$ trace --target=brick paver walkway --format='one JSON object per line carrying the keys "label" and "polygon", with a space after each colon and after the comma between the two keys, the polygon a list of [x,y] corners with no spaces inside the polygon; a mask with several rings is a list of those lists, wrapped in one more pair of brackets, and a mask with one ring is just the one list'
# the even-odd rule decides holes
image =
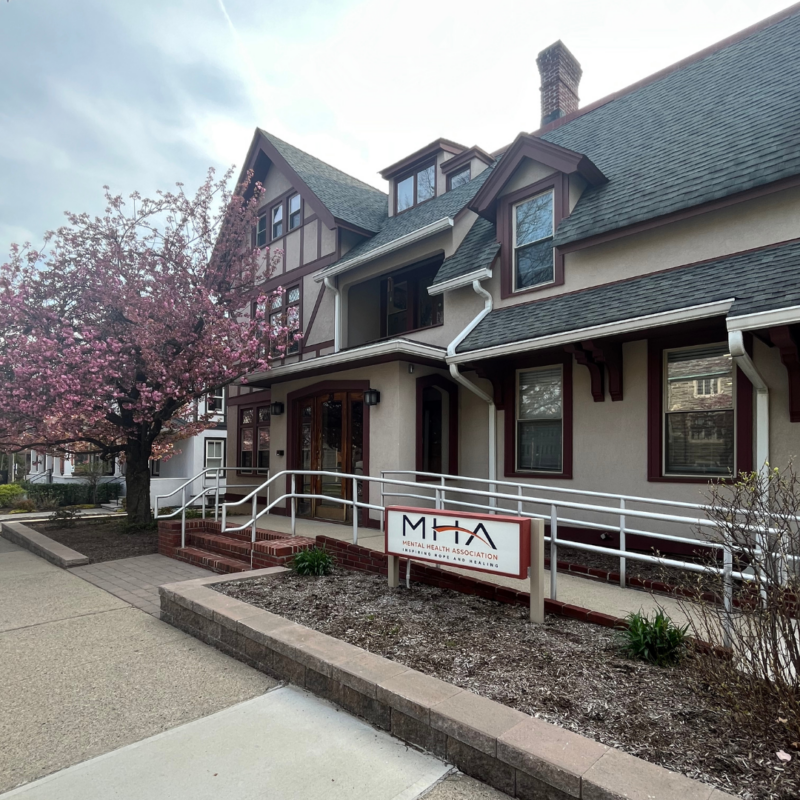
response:
{"label": "brick paver walkway", "polygon": [[72,568],[70,572],[142,610],[158,618],[160,612],[159,586],[169,583],[203,577],[212,576],[213,572],[158,554],[144,555]]}

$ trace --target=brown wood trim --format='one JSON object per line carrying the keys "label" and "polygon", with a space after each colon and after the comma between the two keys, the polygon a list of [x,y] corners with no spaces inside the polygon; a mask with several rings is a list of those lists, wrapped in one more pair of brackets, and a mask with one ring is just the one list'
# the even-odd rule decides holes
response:
{"label": "brown wood trim", "polygon": [[326,289],[324,282],[320,287],[311,316],[308,326],[304,333],[304,338],[301,344],[301,353],[311,349],[313,347],[308,345],[308,337],[309,337]]}
{"label": "brown wood trim", "polygon": [[622,347],[620,342],[608,340],[588,340],[581,343],[582,347],[590,352],[594,361],[601,365],[605,365],[608,375],[608,383],[609,393],[613,401],[623,401],[623,366]]}
{"label": "brown wood trim", "polygon": [[474,159],[477,159],[490,166],[496,160],[487,152],[477,146],[474,146],[446,160],[441,164],[440,169],[445,175],[466,165]]}
{"label": "brown wood trim", "polygon": [[800,352],[798,344],[797,327],[786,325],[768,329],[771,342],[779,349],[781,361],[787,371],[789,395],[789,414],[791,423],[800,422]]}
{"label": "brown wood trim", "polygon": [[[448,393],[449,403],[449,446],[448,450],[449,474],[458,475],[458,440],[459,436],[458,415],[458,384],[440,375],[433,374],[417,378],[416,386],[416,471],[423,471],[423,437],[422,414],[423,394],[424,388],[435,387],[443,389]],[[417,476],[417,481],[429,481],[435,479]]]}
{"label": "brown wood trim", "polygon": [[410,171],[424,161],[435,157],[441,151],[448,152],[458,155],[468,149],[464,146],[446,139],[440,138],[378,172],[383,179],[388,180],[395,178],[398,174]]}
{"label": "brown wood trim", "polygon": [[472,168],[469,162],[463,166],[459,169],[446,173],[446,191],[452,191],[452,179],[457,176],[463,171],[469,171],[470,179],[472,181]]}
{"label": "brown wood trim", "polygon": [[277,274],[261,284],[260,288],[266,293],[271,292],[276,288],[283,285],[288,281],[294,282],[333,263],[337,260],[334,253],[301,266],[291,270]]}
{"label": "brown wood trim", "polygon": [[[648,339],[647,374],[647,451],[648,482],[707,484],[711,481],[726,480],[717,476],[672,476],[663,474],[664,433],[663,424],[663,353],[665,349],[687,347],[726,341],[725,328],[715,328]],[[736,367],[735,418],[735,464],[737,473],[753,471],[753,385],[740,369]],[[752,336],[746,336],[745,342],[748,352],[752,352]]]}
{"label": "brown wood trim", "polygon": [[554,194],[554,232],[565,215],[565,204],[568,204],[568,177],[562,173],[555,173],[542,180],[500,198],[497,211],[497,236],[500,243],[501,299],[519,297],[564,284],[564,255],[554,247],[554,281],[547,283],[514,291],[513,284],[514,256],[513,225],[513,206],[522,200],[552,189]]}
{"label": "brown wood trim", "polygon": [[[438,194],[438,172],[436,158],[432,161],[422,161],[411,169],[392,178],[392,184],[394,216],[404,213],[431,201],[437,198]],[[434,194],[429,198],[421,202],[416,202],[417,192],[417,176],[420,171],[433,165],[434,173]],[[398,203],[398,184],[412,175],[414,179],[413,184],[413,193],[414,203],[406,209],[399,210]]]}
{"label": "brown wood trim", "polygon": [[565,351],[573,355],[578,364],[585,366],[588,370],[590,375],[590,389],[594,402],[604,402],[605,398],[604,375],[604,371],[602,365],[595,360],[592,352],[583,348],[582,345],[573,344],[569,344],[564,346]]}
{"label": "brown wood trim", "polygon": [[[572,356],[566,352],[556,353],[549,353],[530,353],[521,358],[509,362],[504,381],[506,401],[504,405],[504,477],[513,477],[534,479],[573,479],[573,393]],[[548,366],[558,364],[563,365],[562,410],[562,473],[524,471],[517,471],[516,463],[516,371],[520,369]]]}
{"label": "brown wood trim", "polygon": [[271,403],[271,393],[270,389],[261,389],[257,391],[245,394],[229,397],[227,401],[227,406],[247,405],[254,404],[263,405]]}
{"label": "brown wood trim", "polygon": [[776,181],[683,209],[626,226],[558,246],[558,250],[565,254],[578,251],[590,247],[657,228],[764,196],[776,193],[789,188],[800,186],[800,174]]}

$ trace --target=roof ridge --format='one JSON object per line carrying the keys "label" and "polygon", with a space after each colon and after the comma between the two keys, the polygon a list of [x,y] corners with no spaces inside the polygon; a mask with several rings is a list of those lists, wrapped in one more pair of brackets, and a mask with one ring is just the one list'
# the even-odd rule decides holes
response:
{"label": "roof ridge", "polygon": [[282,144],[292,148],[309,158],[313,159],[334,171],[359,184],[365,188],[375,192],[387,198],[389,194],[365,182],[333,165],[279,137],[259,127],[258,130],[265,136],[272,140],[276,140]]}
{"label": "roof ridge", "polygon": [[[574,120],[586,115],[614,101],[631,94],[670,75],[732,46],[767,28],[779,23],[800,12],[800,1],[708,46],[629,85],[607,95],[591,103],[530,132],[530,135],[541,137],[568,124]],[[492,152],[493,156],[497,157],[507,151],[514,142],[510,143]]]}

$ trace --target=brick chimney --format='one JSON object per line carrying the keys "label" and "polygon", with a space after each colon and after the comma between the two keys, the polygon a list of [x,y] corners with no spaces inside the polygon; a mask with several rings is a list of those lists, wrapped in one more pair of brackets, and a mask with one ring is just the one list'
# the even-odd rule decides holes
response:
{"label": "brick chimney", "polygon": [[578,109],[579,103],[578,88],[582,73],[581,65],[563,43],[559,40],[539,53],[537,60],[541,78],[541,125],[543,126]]}

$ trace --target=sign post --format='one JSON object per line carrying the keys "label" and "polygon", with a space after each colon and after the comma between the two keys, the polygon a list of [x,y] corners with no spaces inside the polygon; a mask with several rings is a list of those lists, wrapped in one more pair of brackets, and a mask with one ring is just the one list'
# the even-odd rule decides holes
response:
{"label": "sign post", "polygon": [[388,583],[391,588],[399,587],[399,558],[406,558],[520,579],[530,578],[530,621],[538,623],[544,622],[544,528],[543,521],[520,517],[404,507],[387,507],[385,514],[385,551],[388,556]]}

